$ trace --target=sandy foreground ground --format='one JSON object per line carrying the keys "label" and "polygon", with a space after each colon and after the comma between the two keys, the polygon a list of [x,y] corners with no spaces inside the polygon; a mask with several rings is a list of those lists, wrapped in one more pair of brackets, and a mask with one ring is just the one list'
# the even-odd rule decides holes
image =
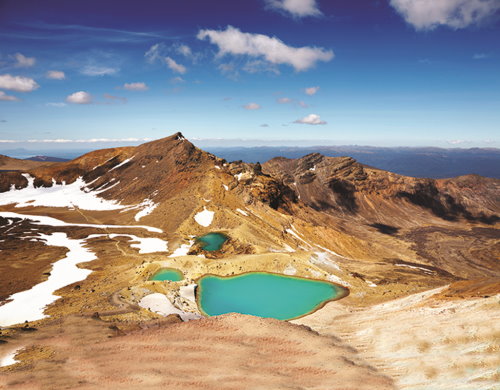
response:
{"label": "sandy foreground ground", "polygon": [[422,390],[452,389],[457,390],[493,390],[500,389],[500,295],[488,296],[472,299],[461,299],[445,300],[439,299],[437,295],[447,287],[443,287],[365,308],[349,308],[343,305],[332,303],[327,304],[322,310],[293,322],[306,325],[324,335],[334,335],[353,347],[358,351],[360,356],[380,371],[394,378],[397,387],[401,389]]}
{"label": "sandy foreground ground", "polygon": [[[34,348],[40,354],[46,353],[46,359],[26,363],[25,369],[1,373],[0,378],[0,388],[17,389],[239,389],[336,389],[348,390],[367,389],[394,389],[391,379],[381,374],[361,361],[353,350],[335,338],[322,336],[307,328],[279,321],[235,314],[231,314],[178,324],[176,317],[147,328],[122,335],[103,321],[75,316],[66,317],[36,332]],[[22,337],[18,342],[23,343]]]}

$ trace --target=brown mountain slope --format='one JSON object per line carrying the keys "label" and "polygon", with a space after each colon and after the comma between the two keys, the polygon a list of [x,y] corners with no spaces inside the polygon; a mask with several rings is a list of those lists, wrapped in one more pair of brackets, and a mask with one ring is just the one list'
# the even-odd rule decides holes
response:
{"label": "brown mountain slope", "polygon": [[28,170],[40,167],[46,165],[51,165],[55,164],[54,162],[38,161],[26,160],[18,159],[10,157],[4,155],[0,155],[0,171],[5,170]]}
{"label": "brown mountain slope", "polygon": [[414,258],[402,262],[396,258],[386,257],[384,261],[416,267],[418,263],[433,266],[459,278],[498,276],[497,261],[500,255],[500,239],[497,228],[500,220],[500,180],[471,176],[436,180],[407,177],[363,166],[350,157],[326,157],[319,154],[312,154],[299,159],[275,158],[263,164],[263,172],[283,181],[289,188],[293,189],[300,200],[306,207],[297,207],[293,212],[305,220],[316,224],[334,226],[358,238],[383,245],[389,250],[404,252],[404,248],[410,245],[415,254]]}

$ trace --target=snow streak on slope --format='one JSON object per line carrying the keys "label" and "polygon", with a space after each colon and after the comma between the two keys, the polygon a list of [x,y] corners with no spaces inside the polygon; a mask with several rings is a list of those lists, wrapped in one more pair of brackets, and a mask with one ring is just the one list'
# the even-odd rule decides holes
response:
{"label": "snow streak on slope", "polygon": [[85,239],[78,240],[68,238],[66,234],[58,232],[48,235],[40,234],[40,238],[45,241],[47,245],[65,247],[68,249],[66,257],[53,264],[49,278],[45,281],[36,285],[28,290],[14,294],[7,299],[12,300],[0,307],[0,326],[8,326],[28,321],[33,321],[42,319],[47,317],[44,313],[45,307],[58,299],[54,292],[59,289],[72,283],[85,279],[92,271],[84,269],[78,268],[77,264],[90,261],[96,259],[95,254],[83,246]]}
{"label": "snow streak on slope", "polygon": [[50,217],[34,215],[29,215],[21,214],[10,212],[0,212],[0,217],[9,218],[14,219],[12,218],[28,219],[32,221],[32,223],[39,225],[58,226],[71,226],[88,227],[101,229],[116,228],[136,228],[145,229],[151,232],[160,233],[164,232],[161,229],[153,227],[141,225],[113,225],[91,224],[87,224],[69,223]]}

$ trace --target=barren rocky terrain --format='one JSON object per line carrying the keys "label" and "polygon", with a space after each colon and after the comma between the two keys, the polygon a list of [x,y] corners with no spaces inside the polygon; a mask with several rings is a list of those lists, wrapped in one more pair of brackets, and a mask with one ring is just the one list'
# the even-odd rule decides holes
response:
{"label": "barren rocky terrain", "polygon": [[[67,162],[0,172],[0,300],[0,355],[3,386],[15,388],[161,388],[275,388],[334,389],[389,388],[424,389],[494,389],[498,381],[498,322],[500,285],[499,180],[472,176],[434,180],[407,177],[361,165],[350,157],[332,158],[314,154],[295,160],[276,158],[262,165],[230,162],[200,150],[179,134],[134,147],[99,150]],[[325,280],[347,287],[351,294],[291,323],[240,315],[201,319],[195,299],[196,280],[205,274],[232,275],[252,271],[265,271]],[[230,238],[220,250],[209,253],[196,244],[194,238],[209,232],[223,232]],[[163,267],[181,269],[185,278],[179,282],[149,281],[150,276]],[[22,314],[11,312],[27,298],[33,288],[44,292],[33,294],[42,307]],[[156,293],[173,309],[156,310],[144,304],[144,299]],[[46,308],[41,301],[49,290]]]}

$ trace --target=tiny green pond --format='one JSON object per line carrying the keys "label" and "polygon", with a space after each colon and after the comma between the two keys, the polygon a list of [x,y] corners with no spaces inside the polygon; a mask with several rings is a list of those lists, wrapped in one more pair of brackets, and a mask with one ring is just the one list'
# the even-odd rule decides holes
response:
{"label": "tiny green pond", "polygon": [[180,281],[184,279],[184,278],[183,274],[179,271],[175,269],[171,268],[166,268],[160,270],[153,275],[149,280],[156,281]]}
{"label": "tiny green pond", "polygon": [[348,290],[340,286],[324,281],[260,272],[252,272],[230,277],[222,277],[214,275],[206,275],[198,280],[197,296],[198,305],[202,313],[211,316],[234,312],[263,317],[270,317],[282,320],[297,318],[315,311],[328,301],[342,298],[348,294]]}
{"label": "tiny green pond", "polygon": [[197,237],[197,241],[201,243],[202,249],[206,251],[215,251],[219,250],[228,239],[228,237],[221,233],[216,233],[212,232],[200,237]]}

